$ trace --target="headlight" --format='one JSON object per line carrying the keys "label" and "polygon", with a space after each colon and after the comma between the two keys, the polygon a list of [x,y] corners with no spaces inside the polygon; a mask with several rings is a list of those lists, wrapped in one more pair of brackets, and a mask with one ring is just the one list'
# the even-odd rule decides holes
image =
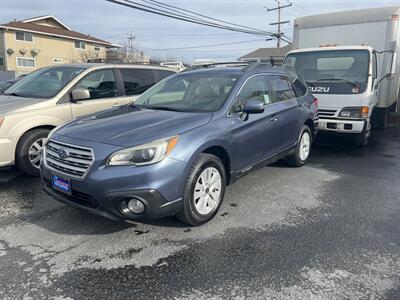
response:
{"label": "headlight", "polygon": [[106,165],[113,166],[139,166],[157,163],[164,159],[164,158],[170,154],[175,147],[178,141],[179,136],[177,136],[168,139],[160,140],[151,143],[138,146],[121,150],[111,155]]}
{"label": "headlight", "polygon": [[345,108],[341,111],[340,116],[340,117],[347,118],[356,118],[358,119],[363,118],[367,118],[369,115],[369,107],[367,106],[363,106],[365,107],[351,107]]}

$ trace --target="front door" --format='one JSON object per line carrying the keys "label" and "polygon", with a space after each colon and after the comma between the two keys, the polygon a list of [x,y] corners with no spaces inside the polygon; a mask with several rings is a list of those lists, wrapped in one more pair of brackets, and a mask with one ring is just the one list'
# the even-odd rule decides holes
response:
{"label": "front door", "polygon": [[114,69],[100,69],[102,70],[97,70],[90,73],[81,80],[75,88],[76,89],[87,89],[90,93],[90,98],[85,100],[79,101],[76,103],[71,102],[72,114],[74,118],[88,114],[94,113],[127,103],[129,101],[127,97],[121,93],[118,87]]}
{"label": "front door", "polygon": [[[276,142],[278,133],[276,129],[276,117],[277,109],[273,103],[266,76],[262,75],[258,75],[249,79],[244,85],[234,106],[231,118],[231,132],[233,139],[234,165],[235,171],[241,171],[252,166],[252,165],[265,159],[274,154],[276,150]],[[247,100],[257,98],[265,102],[265,109],[264,113],[258,114],[250,114],[247,118],[243,118],[243,114],[241,109]]]}

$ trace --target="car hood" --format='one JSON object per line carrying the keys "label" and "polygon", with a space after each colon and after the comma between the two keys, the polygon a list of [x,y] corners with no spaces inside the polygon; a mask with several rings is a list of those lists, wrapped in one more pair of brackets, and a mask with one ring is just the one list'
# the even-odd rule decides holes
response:
{"label": "car hood", "polygon": [[4,95],[0,95],[0,115],[6,114],[7,113],[21,108],[24,107],[38,103],[43,101],[43,99],[33,98],[29,98],[19,97]]}
{"label": "car hood", "polygon": [[138,145],[173,136],[206,124],[211,120],[212,113],[198,113],[178,112],[144,109],[131,106],[125,106],[118,108],[87,116],[66,125],[58,130],[55,134],[98,143],[103,143],[125,147],[129,147]]}

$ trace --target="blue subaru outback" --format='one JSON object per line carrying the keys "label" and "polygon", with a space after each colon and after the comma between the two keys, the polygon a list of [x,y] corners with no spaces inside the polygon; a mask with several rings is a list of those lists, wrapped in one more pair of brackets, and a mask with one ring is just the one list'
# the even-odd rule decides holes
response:
{"label": "blue subaru outback", "polygon": [[144,93],[134,103],[77,119],[58,128],[51,133],[44,149],[41,170],[41,175],[45,191],[54,198],[70,205],[113,219],[131,221],[176,215],[181,221],[191,225],[199,225],[208,221],[215,216],[223,200],[226,187],[253,170],[283,158],[292,166],[297,167],[304,165],[308,158],[315,133],[317,118],[317,100],[309,93],[307,88],[295,75],[262,63],[209,65],[169,77]]}

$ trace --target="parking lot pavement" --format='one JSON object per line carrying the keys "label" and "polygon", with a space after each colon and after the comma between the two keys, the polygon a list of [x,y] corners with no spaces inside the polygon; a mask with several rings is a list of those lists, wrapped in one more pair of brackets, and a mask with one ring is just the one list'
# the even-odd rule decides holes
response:
{"label": "parking lot pavement", "polygon": [[51,199],[42,192],[40,180],[25,177],[15,170],[0,172],[0,298],[111,298],[147,299],[152,298],[196,299],[212,298],[217,299],[268,299],[400,299],[400,129],[393,128],[383,132],[375,132],[369,147],[363,150],[353,147],[349,142],[322,136],[313,151],[311,161],[303,168],[289,168],[283,161],[262,169],[244,178],[228,189],[225,202],[216,218],[208,224],[195,228],[185,227],[173,218],[134,225],[110,221],[63,205]]}

